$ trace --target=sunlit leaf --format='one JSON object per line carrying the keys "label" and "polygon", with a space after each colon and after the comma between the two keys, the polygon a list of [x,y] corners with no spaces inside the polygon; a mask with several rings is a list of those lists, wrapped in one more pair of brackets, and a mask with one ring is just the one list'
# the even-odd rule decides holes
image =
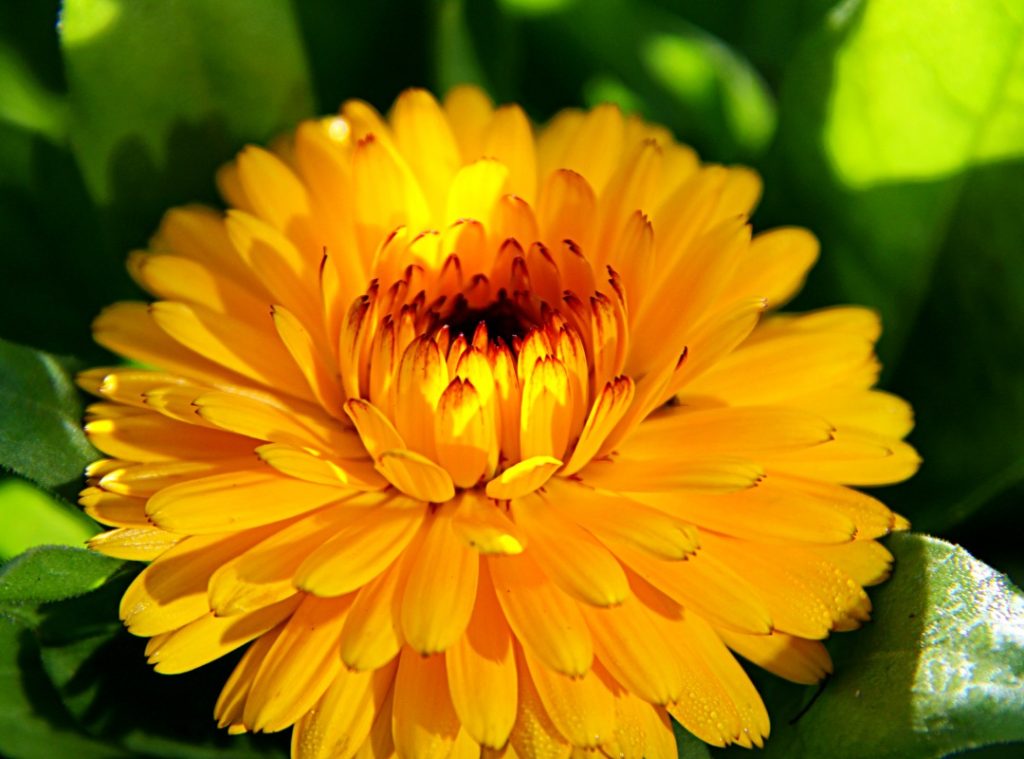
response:
{"label": "sunlit leaf", "polygon": [[774,726],[764,756],[808,759],[826,756],[840,759],[865,757],[911,759],[939,758],[957,750],[994,743],[1024,740],[1024,595],[1000,574],[957,547],[934,538],[913,534],[893,536],[888,543],[896,558],[895,576],[872,594],[875,604],[872,623],[852,635],[840,635],[834,648],[835,674],[816,698],[813,688],[776,688],[768,702]]}
{"label": "sunlit leaf", "polygon": [[99,457],[86,439],[81,427],[81,403],[64,362],[57,357],[0,340],[0,364],[5,368],[0,375],[0,465],[51,490],[74,490],[81,477],[85,464]]}
{"label": "sunlit leaf", "polygon": [[[740,53],[681,16],[647,2],[625,2],[621,0],[596,0],[546,9],[544,16],[527,16],[522,23],[538,53],[527,57],[523,93],[533,97],[530,82],[544,80],[547,88],[564,97],[564,91],[585,92],[598,98],[610,94],[623,105],[634,106],[648,118],[667,125],[714,160],[750,159],[765,151],[775,131],[775,102],[761,78]],[[628,92],[625,101],[615,95]]]}
{"label": "sunlit leaf", "polygon": [[70,115],[76,124],[70,139],[92,196],[105,211],[116,244],[139,244],[151,233],[161,212],[174,203],[211,198],[213,169],[247,141],[265,141],[312,113],[312,99],[306,63],[291,3],[281,0],[252,3],[245,0],[158,2],[151,0],[69,0],[64,4],[59,30],[69,83]]}
{"label": "sunlit leaf", "polygon": [[956,523],[1003,490],[1024,478],[1024,428],[1017,421],[1024,412],[1024,308],[1024,270],[1019,263],[1021,189],[1024,185],[1024,6],[992,0],[953,4],[932,0],[862,0],[840,4],[791,63],[782,98],[781,150],[777,169],[766,177],[775,216],[808,224],[823,239],[823,259],[810,280],[806,304],[858,302],[880,309],[886,329],[880,347],[893,387],[913,401],[919,421],[918,443],[926,463],[918,479],[896,491],[893,500],[921,529],[942,529]]}
{"label": "sunlit leaf", "polygon": [[69,504],[54,498],[40,489],[17,477],[8,477],[0,480],[0,520],[5,526],[0,532],[0,561],[4,561],[32,547],[45,544],[79,546],[98,530],[85,515]]}
{"label": "sunlit leaf", "polygon": [[61,546],[41,546],[25,552],[4,565],[0,571],[0,602],[11,603],[49,602],[78,596],[96,589],[111,577],[125,563],[84,549]]}

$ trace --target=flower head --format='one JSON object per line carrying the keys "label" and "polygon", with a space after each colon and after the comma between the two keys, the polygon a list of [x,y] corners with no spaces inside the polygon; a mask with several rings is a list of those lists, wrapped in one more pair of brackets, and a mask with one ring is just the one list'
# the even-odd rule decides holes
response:
{"label": "flower head", "polygon": [[866,621],[871,604],[862,588],[885,579],[892,557],[874,540],[907,524],[878,501],[847,486],[898,482],[916,470],[917,456],[901,439],[912,425],[907,404],[875,389],[877,317],[856,307],[798,315],[765,315],[796,292],[818,253],[815,238],[799,228],[752,235],[747,219],[761,188],[750,170],[702,164],[665,131],[608,106],[562,113],[536,134],[518,106],[495,107],[476,89],[459,88],[441,106],[423,90],[403,93],[386,121],[362,101],[346,102],[339,116],[305,123],[271,151],[249,146],[217,176],[229,211],[192,207],[169,211],[149,250],[131,255],[130,270],[157,302],[112,305],[95,320],[95,339],[138,365],[85,372],[80,383],[103,400],[88,409],[87,433],[108,458],[92,465],[82,501],[89,514],[114,528],[91,543],[105,554],[151,562],[127,590],[120,611],[129,631],[150,638],[147,655],[160,673],[187,671],[249,644],[215,707],[219,723],[233,731],[293,730],[293,754],[300,757],[473,755],[507,746],[519,757],[566,757],[575,746],[633,758],[676,756],[669,715],[709,744],[761,745],[770,728],[762,702],[732,652],[797,683],[815,682],[832,667],[820,639]]}

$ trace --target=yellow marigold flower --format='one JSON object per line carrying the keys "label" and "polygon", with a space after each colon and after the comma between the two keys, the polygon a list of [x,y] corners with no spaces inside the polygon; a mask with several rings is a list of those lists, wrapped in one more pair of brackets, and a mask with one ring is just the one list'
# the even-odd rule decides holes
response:
{"label": "yellow marigold flower", "polygon": [[817,255],[817,241],[801,228],[752,234],[747,218],[760,193],[759,177],[747,169],[702,164],[666,131],[608,106],[562,113],[536,133],[518,106],[494,107],[479,90],[460,87],[441,106],[423,90],[403,93],[386,120],[362,101],[347,102],[338,116],[304,123],[271,151],[249,146],[217,176],[228,212],[192,206],[169,211],[149,250],[131,255],[130,271],[157,302],[114,304],[94,322],[97,341],[138,364],[85,372],[80,383],[103,400],[88,408],[87,434],[109,458],[92,465],[82,502],[90,515],[115,528],[91,542],[103,554],[151,562],[126,591],[120,612],[131,633],[150,638],[146,653],[158,672],[182,673],[250,644],[219,697],[215,718],[232,732],[293,730],[294,757],[479,756],[482,746],[520,757],[563,757],[586,747],[623,757],[675,757],[669,715],[709,744],[761,745],[770,730],[766,710],[733,652],[789,680],[813,684],[832,667],[820,639],[868,620],[867,586],[885,579],[892,557],[875,539],[908,524],[878,501],[847,486],[893,483],[913,474],[919,459],[902,440],[913,422],[906,402],[875,389],[877,316],[852,306],[799,315],[764,315],[796,292]]}

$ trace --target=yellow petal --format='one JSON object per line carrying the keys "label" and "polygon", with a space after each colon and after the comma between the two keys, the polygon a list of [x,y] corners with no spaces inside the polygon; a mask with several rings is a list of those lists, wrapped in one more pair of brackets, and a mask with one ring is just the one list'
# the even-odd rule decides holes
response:
{"label": "yellow petal", "polygon": [[374,720],[391,688],[398,660],[371,673],[359,673],[342,670],[336,676],[315,707],[296,723],[292,739],[292,756],[296,759],[343,759],[353,756],[369,735]]}
{"label": "yellow petal", "polygon": [[434,427],[435,412],[441,396],[448,384],[448,372],[437,345],[432,339],[418,338],[406,350],[399,365],[398,374],[394,384],[394,416],[398,437],[390,436],[390,442],[376,444],[381,451],[402,446],[394,444],[396,440],[406,440],[409,448],[431,458],[436,458]]}
{"label": "yellow petal", "polygon": [[102,488],[113,493],[141,498],[148,498],[165,487],[196,478],[229,471],[238,471],[252,468],[252,457],[247,457],[239,459],[216,459],[208,461],[187,461],[175,460],[133,465],[112,470],[102,476],[97,484]]}
{"label": "yellow petal", "polygon": [[757,464],[747,459],[723,456],[716,458],[678,459],[655,458],[653,456],[646,458],[599,460],[592,461],[579,475],[586,484],[593,487],[629,493],[683,491],[728,493],[753,487],[764,477],[764,470]]}
{"label": "yellow petal", "polygon": [[[710,554],[702,547],[686,561],[663,561],[620,543],[615,549],[617,557],[653,586],[678,603],[713,621],[716,625],[754,634],[767,634],[773,628],[773,618],[768,607],[750,578],[735,570],[727,563]],[[701,534],[702,545],[705,536]]]}
{"label": "yellow petal", "polygon": [[357,670],[370,670],[382,666],[397,656],[403,643],[400,617],[403,594],[411,562],[408,555],[415,548],[408,548],[405,556],[359,590],[341,635],[340,648],[342,659],[348,667]]}
{"label": "yellow petal", "polygon": [[245,724],[255,731],[275,732],[291,725],[314,705],[342,668],[337,648],[338,638],[353,597],[323,599],[312,596],[304,596],[266,655],[247,698],[244,713]]}
{"label": "yellow petal", "polygon": [[398,755],[428,759],[442,759],[449,755],[459,730],[459,721],[450,698],[443,653],[425,657],[408,647],[404,647],[401,654],[394,687],[393,735]]}
{"label": "yellow petal", "polygon": [[195,533],[213,533],[251,528],[278,522],[315,509],[350,495],[352,491],[343,488],[311,483],[285,476],[269,468],[210,476],[165,488],[150,499],[147,505],[147,513],[154,523],[168,530]]}
{"label": "yellow petal", "polygon": [[298,603],[298,597],[294,597],[248,614],[225,618],[217,617],[210,612],[180,629],[151,639],[146,651],[149,661],[157,672],[164,674],[176,674],[189,671],[219,658],[271,629],[292,613]]}
{"label": "yellow petal", "polygon": [[[150,305],[153,320],[164,332],[181,344],[207,359],[263,385],[303,399],[314,400],[308,384],[273,330],[269,309],[267,313],[266,329],[200,307],[165,301]],[[166,362],[159,358],[158,365],[166,366]]]}
{"label": "yellow petal", "polygon": [[592,183],[596,191],[600,193],[612,175],[619,162],[624,134],[624,125],[622,115],[618,105],[604,104],[594,108],[584,115],[575,134],[569,141],[559,165],[578,172]]}
{"label": "yellow petal", "polygon": [[274,528],[270,535],[223,565],[211,575],[207,586],[209,606],[220,616],[228,616],[252,610],[295,594],[294,577],[297,569],[309,554],[332,537],[340,530],[357,521],[369,509],[381,502],[378,496],[357,495],[301,518],[288,525]]}
{"label": "yellow petal", "polygon": [[694,651],[713,673],[713,677],[721,683],[737,711],[740,722],[739,732],[731,739],[747,748],[753,745],[761,747],[770,730],[769,719],[761,698],[745,672],[708,623],[696,615],[688,614],[677,624],[681,629],[680,640]]}
{"label": "yellow petal", "polygon": [[310,332],[302,323],[298,317],[283,306],[275,306],[272,312],[273,321],[281,340],[306,378],[311,390],[319,403],[332,415],[337,416],[342,413],[342,393],[338,378],[338,370],[332,359],[325,355]]}
{"label": "yellow petal", "polygon": [[817,557],[809,557],[794,547],[784,552],[774,550],[765,544],[719,537],[709,533],[703,536],[702,550],[734,568],[755,587],[770,609],[775,629],[810,639],[821,639],[827,636],[836,623],[844,620],[851,614],[866,620],[870,605],[863,589],[832,564]]}
{"label": "yellow petal", "polygon": [[569,393],[569,379],[564,365],[554,357],[537,358],[536,363],[530,368],[523,381],[522,402],[520,421],[520,442],[523,459],[539,456],[560,458],[564,455],[571,431],[570,424],[573,410]]}
{"label": "yellow petal", "polygon": [[[596,200],[594,191],[584,176],[566,169],[560,169],[550,175],[543,185],[538,204],[537,219],[543,239],[552,251],[560,251],[563,241],[570,240],[580,249],[585,251],[590,249],[595,234]],[[589,288],[580,288],[578,282],[566,281],[567,288],[579,293],[589,293]],[[569,268],[560,263],[559,268],[565,275]]]}
{"label": "yellow petal", "polygon": [[506,743],[516,718],[518,694],[518,681],[511,633],[494,593],[491,581],[484,561],[481,569],[485,574],[480,581],[472,614],[464,635],[446,651],[446,667],[453,706],[463,726],[478,743],[493,748],[500,748]]}
{"label": "yellow petal", "polygon": [[476,490],[466,490],[460,495],[457,507],[453,516],[453,528],[470,547],[484,554],[505,554],[514,555],[522,552],[526,542],[521,530],[509,519],[505,508],[489,498],[484,498]]}
{"label": "yellow petal", "polygon": [[553,585],[525,552],[517,556],[487,558],[496,594],[511,628],[522,645],[547,666],[573,677],[580,676],[589,670],[593,655],[591,636],[577,602]]}
{"label": "yellow petal", "polygon": [[551,757],[551,759],[567,759],[570,755],[573,747],[559,731],[552,721],[545,708],[528,669],[521,646],[514,645],[518,684],[518,701],[516,718],[509,742],[517,757]]}
{"label": "yellow petal", "polygon": [[495,205],[499,197],[503,193],[509,174],[509,169],[503,164],[492,159],[485,158],[461,168],[455,176],[448,191],[445,219],[449,224],[461,219],[473,219],[485,221],[490,219]]}
{"label": "yellow petal", "polygon": [[765,465],[772,470],[802,478],[815,479],[844,484],[869,486],[890,484],[904,480],[915,474],[921,463],[920,457],[911,446],[897,439],[885,438],[839,429],[835,434],[835,439],[826,444],[809,450],[777,455],[765,460]]}
{"label": "yellow petal", "polygon": [[316,409],[299,403],[291,403],[276,399],[257,399],[239,394],[213,391],[197,394],[192,403],[199,417],[223,429],[258,439],[323,449],[338,457],[360,457],[364,455],[364,449],[357,434]]}
{"label": "yellow petal", "polygon": [[597,657],[613,676],[634,694],[651,703],[665,704],[678,699],[684,685],[683,676],[674,660],[666,660],[662,655],[669,645],[665,640],[660,628],[652,624],[649,612],[635,598],[628,598],[620,606],[603,609],[587,606],[582,607],[593,637]]}
{"label": "yellow petal", "polygon": [[185,539],[167,552],[138,575],[123,595],[120,607],[121,618],[132,633],[148,637],[176,629],[206,614],[210,608],[207,602],[206,589],[211,574],[223,564],[249,548],[267,536],[266,530],[254,530],[248,532],[225,536],[196,536]]}
{"label": "yellow petal", "polygon": [[267,444],[256,448],[256,454],[261,460],[280,472],[305,481],[327,485],[341,486],[361,490],[378,490],[386,488],[388,483],[375,469],[369,458],[330,459],[311,453],[308,449],[300,448],[285,444]]}
{"label": "yellow petal", "polygon": [[266,314],[267,302],[239,286],[236,282],[223,273],[209,268],[199,261],[181,256],[163,254],[136,252],[129,258],[128,267],[134,279],[148,291],[162,300],[179,301],[200,305],[220,313],[232,315],[245,321],[256,321]]}
{"label": "yellow petal", "polygon": [[410,566],[401,612],[402,627],[407,644],[417,651],[426,655],[446,650],[462,635],[473,611],[480,561],[479,554],[462,541],[452,527],[451,508],[442,507],[429,517],[425,535]]}
{"label": "yellow petal", "polygon": [[623,458],[639,458],[650,452],[669,450],[681,459],[713,456],[717,454],[740,457],[747,456],[754,458],[779,452],[787,453],[817,446],[833,439],[834,426],[818,416],[788,409],[768,407],[718,408],[691,410],[684,406],[677,406],[656,414],[644,421],[620,447]]}
{"label": "yellow petal", "polygon": [[247,649],[241,659],[235,667],[220,693],[214,709],[214,715],[219,727],[240,732],[252,729],[244,723],[243,713],[246,699],[251,689],[252,684],[267,653],[279,635],[284,625],[280,625],[256,639]]}
{"label": "yellow petal", "polygon": [[[551,505],[556,511],[569,518],[607,544],[623,542],[663,559],[674,560],[682,559],[695,551],[699,544],[697,530],[691,525],[677,518],[674,512],[665,513],[623,496],[598,492],[575,483],[556,480],[549,487]],[[680,498],[678,494],[671,494],[672,499]]]}
{"label": "yellow petal", "polygon": [[385,451],[404,448],[405,444],[402,438],[388,419],[377,407],[366,401],[359,399],[351,399],[345,403],[345,410],[358,431],[366,450],[377,460]]}
{"label": "yellow petal", "polygon": [[288,232],[299,243],[306,243],[309,236],[308,227],[310,212],[310,201],[305,187],[288,166],[279,158],[269,151],[250,145],[243,149],[238,155],[236,161],[239,182],[251,207],[256,214],[277,229]]}
{"label": "yellow petal", "polygon": [[562,464],[561,460],[547,456],[536,456],[521,461],[506,469],[499,475],[486,484],[486,493],[489,498],[501,500],[508,500],[525,496],[543,486]]}
{"label": "yellow petal", "polygon": [[614,698],[607,687],[593,671],[571,678],[552,669],[524,650],[524,659],[545,710],[555,726],[575,747],[595,747],[611,738],[616,727]]}
{"label": "yellow petal", "polygon": [[161,251],[167,250],[175,254],[188,257],[216,271],[224,279],[234,282],[262,300],[265,293],[248,268],[238,256],[227,236],[222,213],[209,208],[194,205],[170,209],[162,219],[160,228],[153,242],[153,249]]}
{"label": "yellow petal", "polygon": [[453,133],[460,148],[463,162],[469,162],[483,156],[483,130],[491,118],[493,111],[491,101],[483,90],[476,86],[460,85],[449,90],[444,100],[444,108]]}
{"label": "yellow petal", "polygon": [[722,629],[716,631],[725,643],[734,651],[750,661],[778,676],[797,683],[808,685],[816,684],[832,671],[832,663],[827,650],[821,642],[792,636],[776,631],[768,635],[753,636]]}
{"label": "yellow petal", "polygon": [[357,589],[379,575],[404,551],[421,525],[428,509],[422,504],[404,504],[396,499],[395,502],[370,510],[360,518],[337,532],[331,539],[307,556],[296,572],[295,583],[297,587],[320,596],[338,596]]}
{"label": "yellow petal", "polygon": [[455,378],[440,397],[435,420],[437,460],[448,473],[456,486],[462,488],[472,488],[484,477],[489,474],[497,460],[497,435],[492,414],[487,413],[475,388],[470,382]]}
{"label": "yellow petal", "polygon": [[816,238],[806,230],[799,228],[777,228],[757,235],[753,238],[748,254],[740,263],[735,278],[743,292],[766,298],[769,307],[775,309],[787,302],[802,286],[807,273],[818,257],[820,246]]}
{"label": "yellow petal", "polygon": [[243,457],[253,452],[255,441],[249,438],[196,425],[185,424],[154,413],[141,413],[118,418],[98,418],[86,423],[85,431],[93,445],[112,456],[142,462],[189,460],[199,458],[222,459]]}
{"label": "yellow petal", "polygon": [[700,527],[724,534],[747,539],[765,541],[798,541],[814,543],[840,543],[852,540],[858,529],[857,523],[827,500],[802,492],[800,488],[790,487],[784,478],[769,476],[756,487],[735,493],[712,495],[693,494],[653,496],[646,501],[653,504],[655,497],[659,507]]}
{"label": "yellow petal", "polygon": [[107,525],[118,527],[147,527],[151,526],[145,515],[145,499],[137,498],[104,491],[96,487],[87,487],[79,495],[79,502],[86,514],[97,521]]}
{"label": "yellow petal", "polygon": [[839,545],[819,546],[814,545],[806,546],[805,550],[824,559],[851,577],[854,581],[863,586],[871,586],[885,581],[889,577],[893,561],[893,557],[885,547],[873,540],[858,540]]}
{"label": "yellow petal", "polygon": [[512,502],[512,510],[517,522],[525,532],[529,541],[528,552],[551,581],[568,594],[587,604],[609,606],[621,603],[629,594],[628,582],[621,566],[612,554],[585,530],[561,515],[550,499],[539,493]]}
{"label": "yellow petal", "polygon": [[116,558],[133,561],[153,561],[182,540],[184,536],[169,532],[153,527],[126,527],[98,534],[88,541],[89,548],[98,552]]}
{"label": "yellow petal", "polygon": [[563,471],[565,477],[574,474],[582,469],[598,452],[609,435],[629,408],[634,396],[635,385],[629,377],[619,377],[606,384],[589,411],[582,431],[571,456]]}
{"label": "yellow petal", "polygon": [[105,308],[94,321],[92,326],[94,339],[101,345],[118,354],[144,364],[159,365],[167,372],[216,384],[246,384],[245,378],[225,367],[203,357],[175,340],[156,323],[149,304],[122,302]]}
{"label": "yellow petal", "polygon": [[435,503],[442,503],[452,498],[455,494],[455,488],[449,473],[427,458],[407,449],[396,449],[386,451],[381,454],[376,468],[397,489],[415,499]]}
{"label": "yellow petal", "polygon": [[403,92],[395,102],[391,115],[391,120],[395,143],[417,178],[432,208],[438,211],[451,178],[460,163],[459,151],[446,118],[439,105],[431,94],[421,89],[410,89]]}
{"label": "yellow petal", "polygon": [[533,203],[537,185],[535,145],[530,122],[521,108],[515,105],[507,105],[496,109],[486,129],[482,150],[483,154],[495,158],[509,168],[508,191],[522,198],[528,203]]}

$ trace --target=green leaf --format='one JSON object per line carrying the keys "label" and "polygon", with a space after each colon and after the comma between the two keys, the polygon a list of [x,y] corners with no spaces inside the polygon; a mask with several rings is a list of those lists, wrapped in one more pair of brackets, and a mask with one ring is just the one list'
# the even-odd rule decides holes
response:
{"label": "green leaf", "polygon": [[0,375],[0,465],[51,490],[76,488],[81,479],[84,466],[99,456],[85,438],[81,425],[81,405],[78,394],[70,378],[66,361],[54,356],[0,340],[0,363],[5,369]]}
{"label": "green leaf", "polygon": [[816,699],[812,689],[789,686],[767,690],[773,726],[764,756],[771,757],[855,759],[863,757],[911,759],[937,758],[967,748],[1024,739],[1024,595],[1003,576],[954,545],[918,534],[897,534],[888,543],[896,558],[894,577],[872,594],[875,603],[874,620],[857,633],[839,635],[834,648],[835,672]]}
{"label": "green leaf", "polygon": [[94,590],[102,585],[123,566],[124,562],[83,549],[59,546],[42,546],[28,550],[0,568],[0,603],[34,603],[55,601],[81,595]]}
{"label": "green leaf", "polygon": [[893,389],[907,396],[916,408],[921,427],[915,438],[925,462],[921,475],[888,498],[920,528],[940,531],[962,520],[1001,491],[1024,480],[1024,429],[1018,421],[1024,413],[1024,308],[1024,270],[1019,265],[1020,211],[1024,166],[1024,2],[992,0],[955,4],[935,0],[861,0],[839,4],[793,60],[782,93],[779,151],[766,173],[770,221],[804,223],[823,238],[823,255],[800,306],[854,301],[880,310],[886,328],[879,349]]}
{"label": "green leaf", "polygon": [[0,481],[0,519],[6,526],[0,533],[0,563],[32,547],[47,544],[80,546],[97,531],[96,524],[75,507],[52,497],[40,489],[17,477],[8,477]]}
{"label": "green leaf", "polygon": [[929,283],[929,276],[963,185],[962,173],[971,167],[1024,155],[1024,130],[1016,128],[1024,117],[1024,104],[1015,94],[1024,84],[1020,3],[986,0],[955,6],[938,0],[858,0],[842,3],[829,15],[827,26],[811,38],[793,62],[783,90],[784,126],[782,137],[799,173],[806,200],[817,199],[831,228],[826,230],[827,240],[837,242],[823,262],[843,294],[878,307],[886,320],[890,355],[903,343]]}
{"label": "green leaf", "polygon": [[[615,97],[624,107],[635,106],[647,118],[668,126],[715,160],[751,159],[766,150],[775,129],[775,101],[757,72],[737,51],[680,16],[649,3],[618,0],[594,0],[546,9],[547,16],[522,19],[522,27],[529,35],[533,47],[548,54],[524,57],[523,93],[534,96],[532,82],[542,81],[561,102],[551,102],[551,111],[566,106],[585,93],[597,98],[624,93],[624,98]],[[558,65],[551,65],[553,53]]]}
{"label": "green leaf", "polygon": [[82,759],[118,759],[132,754],[78,733],[72,720],[42,668],[38,645],[30,629],[10,617],[0,615],[0,732],[3,755],[11,759],[51,759],[56,756],[76,757]]}
{"label": "green leaf", "polygon": [[486,86],[486,78],[471,36],[466,17],[464,0],[437,0],[436,5],[436,51],[435,56],[437,89],[442,94],[454,86],[460,84],[476,84],[482,86]]}
{"label": "green leaf", "polygon": [[312,113],[312,98],[306,62],[291,2],[270,0],[257,3],[241,0],[160,2],[153,0],[66,0],[60,23],[61,43],[68,76],[73,148],[93,199],[107,211],[113,246],[140,244],[152,230],[161,212],[174,203],[212,199],[214,169],[247,141],[264,142]]}

